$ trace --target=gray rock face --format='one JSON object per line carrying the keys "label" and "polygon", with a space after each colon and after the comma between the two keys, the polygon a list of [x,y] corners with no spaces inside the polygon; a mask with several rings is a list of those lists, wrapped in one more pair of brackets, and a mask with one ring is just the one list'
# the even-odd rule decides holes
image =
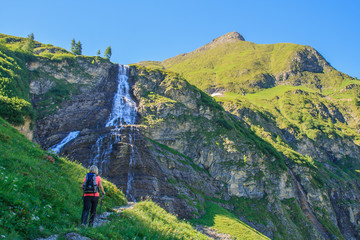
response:
{"label": "gray rock face", "polygon": [[[311,79],[307,79],[303,74],[307,72],[314,73],[320,73],[329,72],[334,70],[329,63],[325,60],[321,54],[314,49],[310,47],[306,47],[305,49],[296,52],[291,61],[288,70],[277,74],[274,76],[276,85],[292,85],[296,86],[305,85],[314,85],[317,89],[321,89],[325,86],[322,86],[319,79],[315,78]],[[326,87],[332,87],[331,85]]]}
{"label": "gray rock face", "polygon": [[[239,41],[245,41],[244,37],[240,34],[236,32],[231,32],[224,35],[214,39],[211,42],[188,54],[191,54],[206,50],[215,47],[219,45],[231,43]],[[186,54],[185,54],[183,55],[188,55]]]}
{"label": "gray rock face", "polygon": [[89,90],[85,91],[80,94],[75,96],[69,101],[63,103],[60,110],[54,114],[37,121],[34,131],[35,136],[34,140],[46,149],[54,145],[60,141],[71,131],[80,131],[88,129],[95,129],[99,127],[104,127],[105,123],[105,119],[109,116],[109,110],[112,104],[112,99],[117,86],[116,76],[117,78],[117,70],[116,66],[113,66],[102,79],[95,84]]}
{"label": "gray rock face", "polygon": [[244,37],[240,34],[237,32],[231,32],[229,33],[228,33],[213,40],[212,43],[221,43],[230,42],[236,40],[245,41]]}

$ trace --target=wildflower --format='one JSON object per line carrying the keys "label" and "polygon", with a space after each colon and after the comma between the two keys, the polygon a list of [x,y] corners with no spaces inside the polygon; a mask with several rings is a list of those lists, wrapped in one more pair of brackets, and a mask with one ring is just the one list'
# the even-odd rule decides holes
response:
{"label": "wildflower", "polygon": [[34,216],[32,213],[31,218],[31,220],[38,221],[40,218],[38,216]]}
{"label": "wildflower", "polygon": [[6,236],[5,235],[1,235],[1,238],[6,238]]}

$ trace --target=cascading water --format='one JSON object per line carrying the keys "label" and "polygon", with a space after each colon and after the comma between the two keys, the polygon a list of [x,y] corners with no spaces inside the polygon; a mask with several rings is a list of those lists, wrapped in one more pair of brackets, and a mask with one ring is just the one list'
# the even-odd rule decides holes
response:
{"label": "cascading water", "polygon": [[70,132],[61,142],[49,148],[49,149],[53,151],[57,154],[59,154],[61,149],[68,143],[79,135],[80,131],[73,131],[75,132]]}
{"label": "cascading water", "polygon": [[136,124],[137,110],[136,103],[131,99],[130,92],[130,87],[128,81],[128,75],[129,67],[125,65],[119,65],[118,84],[117,91],[114,96],[113,105],[109,118],[104,126],[110,128],[110,132],[99,137],[96,142],[95,147],[95,154],[90,163],[99,166],[100,171],[102,171],[103,164],[107,162],[110,158],[111,153],[115,144],[121,141],[121,130],[127,126],[130,127],[129,138],[130,154],[127,185],[126,194],[129,201],[135,201],[133,184],[134,178],[134,174],[133,169],[136,162],[134,144],[135,146],[135,132],[136,128],[132,125]]}

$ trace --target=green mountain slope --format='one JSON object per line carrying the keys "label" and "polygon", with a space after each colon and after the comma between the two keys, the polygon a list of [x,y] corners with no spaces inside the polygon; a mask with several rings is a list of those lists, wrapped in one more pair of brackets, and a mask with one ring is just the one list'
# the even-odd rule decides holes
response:
{"label": "green mountain slope", "polygon": [[208,93],[212,93],[219,90],[233,92],[242,94],[255,92],[265,88],[270,88],[282,84],[298,86],[300,85],[322,90],[340,86],[344,80],[352,80],[349,76],[337,71],[329,65],[326,61],[317,51],[310,47],[306,46],[288,43],[268,44],[257,44],[243,40],[240,34],[232,32],[213,40],[212,42],[192,52],[184,54],[159,62],[140,62],[139,64],[144,66],[165,68],[180,73],[191,83],[197,86]]}
{"label": "green mountain slope", "polygon": [[265,239],[269,239],[269,238],[257,231],[252,228],[237,218],[237,217],[215,203],[211,202],[206,202],[205,206],[206,214],[202,218],[191,220],[194,222],[199,224],[203,224],[214,228],[219,230],[219,232],[229,234],[237,239],[246,239],[250,240],[252,239],[256,240]]}

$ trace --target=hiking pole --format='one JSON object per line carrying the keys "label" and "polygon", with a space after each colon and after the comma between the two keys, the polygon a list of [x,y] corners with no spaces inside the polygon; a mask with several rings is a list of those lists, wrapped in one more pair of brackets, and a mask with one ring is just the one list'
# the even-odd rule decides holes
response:
{"label": "hiking pole", "polygon": [[103,194],[101,198],[100,209],[100,214],[99,215],[101,219],[101,211],[103,200],[104,195]]}

